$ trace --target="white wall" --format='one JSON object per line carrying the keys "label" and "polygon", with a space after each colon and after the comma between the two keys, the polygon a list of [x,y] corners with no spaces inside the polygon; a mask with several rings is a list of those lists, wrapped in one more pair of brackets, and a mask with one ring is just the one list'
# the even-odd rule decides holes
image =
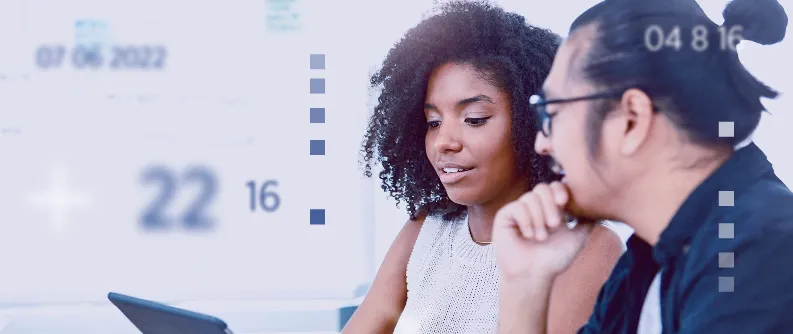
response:
{"label": "white wall", "polygon": [[[363,178],[358,157],[367,114],[368,77],[374,57],[387,51],[391,43],[377,37],[397,31],[389,23],[400,22],[405,4],[352,1],[294,1],[292,11],[300,17],[300,31],[285,34],[268,30],[266,1],[225,2],[135,2],[21,0],[0,2],[0,37],[6,50],[0,54],[0,151],[3,155],[0,177],[0,305],[38,303],[102,301],[109,290],[160,300],[236,298],[352,298],[359,284],[369,281],[374,268],[372,180]],[[167,233],[149,233],[141,229],[137,216],[161,192],[140,182],[142,173],[153,164],[164,164],[180,177],[189,165],[206,165],[217,179],[217,192],[207,212],[217,220],[215,230],[195,234],[177,225]],[[82,19],[98,20],[109,26],[102,41],[110,45],[164,44],[168,49],[166,71],[111,70],[107,66],[94,70],[75,70],[67,57],[63,67],[44,71],[34,66],[36,48],[47,43],[75,47],[75,21]],[[274,213],[250,212],[247,181],[277,179],[281,206]],[[68,191],[79,191],[62,199],[83,202],[72,212],[55,218],[35,197],[49,194],[57,173],[66,175]],[[179,183],[174,200],[165,212],[176,221],[201,190],[200,184]],[[326,139],[326,156],[308,156],[309,139]],[[309,209],[326,208],[326,226],[309,226]],[[327,94],[309,95],[309,78],[325,77]],[[310,53],[326,53],[326,70],[309,70]],[[310,107],[326,107],[326,124],[309,124]],[[383,20],[374,14],[385,9],[391,14]]]}
{"label": "white wall", "polygon": [[[368,78],[393,44],[432,6],[432,1],[295,0],[294,5],[303,25],[300,32],[282,34],[267,32],[265,1],[205,2],[13,0],[0,2],[0,39],[5,49],[0,55],[0,261],[0,304],[102,301],[107,291],[114,290],[161,300],[231,298],[350,298],[359,284],[369,281],[408,215],[381,192],[378,178],[364,179],[358,161],[360,145],[372,98],[368,91]],[[211,233],[189,233],[180,228],[163,235],[142,233],[137,216],[157,193],[155,188],[143,186],[139,180],[142,170],[156,162],[180,171],[190,164],[209,165],[218,177],[219,190],[210,212],[217,219],[218,228]],[[45,44],[75,45],[74,20],[89,18],[110,23],[109,43],[134,44],[164,43],[169,47],[168,71],[157,73],[107,70],[82,71],[66,68],[44,71],[34,68],[35,48]],[[791,100],[786,96],[766,104],[775,115],[765,117],[755,139],[770,157],[783,181],[793,182],[793,162],[785,156]],[[533,0],[501,0],[504,8],[522,13],[532,23],[564,33],[572,19],[594,1],[568,1],[563,5]],[[70,214],[59,231],[46,210],[35,206],[31,197],[52,187],[51,173],[66,172],[70,188],[85,194],[85,207]],[[763,80],[785,93],[793,89],[779,67],[792,57],[790,38],[778,46],[760,48],[746,47],[741,54],[749,68]],[[246,181],[277,179],[282,205],[275,213],[249,212]],[[176,216],[194,198],[200,187],[185,186],[167,212]],[[308,95],[308,78],[320,76],[327,78],[327,94]],[[308,139],[327,139],[326,157],[308,156]],[[327,208],[326,226],[308,226],[308,209]],[[327,107],[326,124],[308,124],[308,107]],[[309,53],[326,53],[326,71],[307,69]],[[717,15],[725,1],[708,1],[706,8]]]}

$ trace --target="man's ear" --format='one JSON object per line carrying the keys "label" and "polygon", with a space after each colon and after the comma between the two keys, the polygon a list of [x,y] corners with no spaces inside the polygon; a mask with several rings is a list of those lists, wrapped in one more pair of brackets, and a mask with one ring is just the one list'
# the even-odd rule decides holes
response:
{"label": "man's ear", "polygon": [[635,153],[647,139],[654,119],[653,103],[649,96],[639,89],[629,89],[623,95],[620,102],[620,109],[622,121],[623,139],[621,145],[621,152],[626,155],[631,155]]}

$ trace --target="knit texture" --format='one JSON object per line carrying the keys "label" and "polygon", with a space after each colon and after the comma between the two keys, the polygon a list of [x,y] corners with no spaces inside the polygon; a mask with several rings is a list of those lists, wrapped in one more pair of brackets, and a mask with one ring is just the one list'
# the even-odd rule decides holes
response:
{"label": "knit texture", "polygon": [[467,218],[456,221],[444,221],[436,217],[427,217],[420,231],[408,262],[406,276],[408,293],[406,305],[394,332],[398,334],[465,333],[477,334],[496,333],[498,317],[499,285],[499,274],[492,245],[478,245],[472,239],[469,231]]}

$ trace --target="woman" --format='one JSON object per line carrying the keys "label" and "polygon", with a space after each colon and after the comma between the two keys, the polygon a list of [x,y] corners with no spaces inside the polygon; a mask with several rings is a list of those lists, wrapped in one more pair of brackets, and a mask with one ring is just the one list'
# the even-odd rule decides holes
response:
{"label": "woman", "polygon": [[[437,15],[428,18],[414,28],[390,51],[379,72],[372,77],[372,87],[382,89],[370,123],[363,150],[368,175],[374,161],[382,165],[382,187],[399,202],[405,203],[410,217],[389,250],[366,297],[345,328],[344,333],[495,333],[498,313],[498,273],[490,240],[493,218],[499,208],[528,190],[536,183],[549,181],[554,177],[547,160],[534,153],[532,147],[536,133],[536,113],[528,107],[528,97],[537,91],[549,70],[560,39],[551,32],[527,25],[522,17],[483,3],[447,3]],[[618,236],[606,228],[597,228],[584,259],[558,279],[559,287],[552,295],[551,327],[560,333],[568,333],[584,323],[594,304],[598,286],[603,283],[623,248]]]}
{"label": "woman", "polygon": [[568,229],[559,218],[565,210],[573,216],[623,221],[635,229],[627,250],[603,288],[591,319],[578,333],[790,333],[793,328],[793,258],[793,194],[776,176],[764,153],[755,144],[741,145],[756,128],[764,109],[760,98],[775,98],[777,93],[753,77],[741,64],[735,46],[743,38],[762,44],[775,44],[784,38],[788,18],[780,4],[773,0],[733,0],[723,12],[725,22],[720,26],[712,22],[694,0],[649,1],[631,0],[607,0],[587,10],[571,26],[569,39],[561,46],[541,94],[533,99],[543,120],[535,151],[552,157],[565,172],[564,180],[541,185],[502,208],[495,219],[493,236],[502,275],[500,328],[502,333],[552,333],[551,324],[546,327],[547,296],[557,289],[554,279],[574,260],[592,226],[586,223]]}

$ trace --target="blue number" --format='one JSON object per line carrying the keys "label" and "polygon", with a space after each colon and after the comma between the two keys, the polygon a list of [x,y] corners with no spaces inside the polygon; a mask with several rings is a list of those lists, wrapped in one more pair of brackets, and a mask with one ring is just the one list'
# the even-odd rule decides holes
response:
{"label": "blue number", "polygon": [[183,222],[188,228],[195,229],[212,227],[213,222],[211,218],[205,216],[204,212],[207,206],[213,201],[217,187],[217,181],[214,175],[206,169],[198,167],[194,167],[187,172],[185,176],[185,180],[190,181],[194,180],[199,181],[202,185],[202,190],[198,198],[194,200],[187,210],[183,218]]}
{"label": "blue number", "polygon": [[[173,200],[177,186],[175,173],[164,167],[158,166],[144,170],[142,180],[144,184],[156,182],[161,185],[159,193],[143,212],[141,216],[141,223],[145,229],[164,229],[173,227],[173,221],[164,214],[167,208]],[[199,182],[202,186],[197,198],[192,201],[181,218],[181,222],[185,228],[193,230],[213,228],[214,220],[205,214],[214,199],[217,191],[217,180],[215,176],[209,169],[198,167],[192,167],[184,175],[184,182]]]}
{"label": "blue number", "polygon": [[256,185],[255,181],[250,181],[246,183],[246,184],[250,190],[250,209],[252,212],[255,211],[256,207],[256,196],[255,198],[256,192]]}
{"label": "blue number", "polygon": [[76,46],[72,51],[72,63],[75,68],[82,69],[86,64],[85,54],[86,52],[82,46]]}
{"label": "blue number", "polygon": [[151,68],[160,69],[164,67],[166,53],[166,49],[161,46],[143,46],[137,47],[132,45],[124,47],[113,47],[110,65],[112,69],[126,68],[133,69],[147,69]]}
{"label": "blue number", "polygon": [[120,46],[107,47],[111,54],[103,53],[102,44],[81,44],[71,49],[68,56],[65,47],[58,45],[53,46],[43,45],[35,50],[34,61],[37,67],[43,70],[60,67],[64,62],[64,58],[70,56],[71,65],[77,69],[99,69],[107,63],[108,67],[113,70],[122,69],[134,69],[143,70],[164,68],[168,51],[165,47],[156,45],[150,46]]}
{"label": "blue number", "polygon": [[[278,182],[275,180],[269,180],[264,182],[259,190],[258,203],[262,210],[269,212],[273,212],[277,210],[280,205],[280,197],[275,191],[268,191],[268,186],[277,186]],[[250,190],[250,205],[251,211],[255,211],[257,205],[256,190],[256,181],[250,181],[246,184]],[[272,202],[272,205],[268,205],[268,202]],[[269,198],[272,201],[268,201]]]}
{"label": "blue number", "polygon": [[152,65],[155,69],[156,68],[160,69],[164,67],[165,60],[167,53],[166,49],[164,47],[160,46],[156,46],[154,49],[154,56]]}
{"label": "blue number", "polygon": [[93,47],[86,52],[85,56],[85,60],[88,66],[95,68],[100,68],[103,64],[103,58],[100,49],[97,47]]}
{"label": "blue number", "polygon": [[123,61],[124,57],[124,49],[119,47],[113,47],[112,50],[112,55],[111,59],[110,66],[111,69],[115,69],[121,67],[121,62]]}
{"label": "blue number", "polygon": [[129,68],[134,68],[138,67],[139,63],[139,55],[138,50],[136,47],[132,46],[127,46],[124,50],[124,54],[125,56],[124,61],[124,65]]}
{"label": "blue number", "polygon": [[37,49],[36,54],[36,63],[39,68],[46,69],[52,67],[57,67],[61,65],[65,51],[65,48],[62,46],[56,46],[50,47],[46,46],[42,46]]}
{"label": "blue number", "polygon": [[73,66],[79,69],[87,67],[97,68],[101,66],[103,61],[101,54],[101,52],[98,47],[78,46],[72,50],[72,58]]}
{"label": "blue number", "polygon": [[150,67],[150,64],[152,56],[153,56],[152,49],[144,46],[144,47],[139,48],[138,60],[138,64],[140,68],[145,69]]}
{"label": "blue number", "polygon": [[[280,196],[276,192],[272,192],[267,190],[269,185],[277,186],[278,182],[275,180],[267,180],[261,187],[259,197],[260,205],[264,211],[268,212],[272,212],[278,209],[280,205]],[[272,199],[272,205],[268,205],[268,199]]]}
{"label": "blue number", "polygon": [[38,67],[46,69],[50,67],[53,62],[54,55],[53,55],[51,50],[47,47],[42,46],[37,50],[36,55],[36,62]]}
{"label": "blue number", "polygon": [[144,184],[155,182],[161,183],[160,192],[143,212],[141,218],[141,222],[144,227],[150,229],[160,229],[169,227],[169,222],[163,213],[168,204],[172,201],[175,185],[174,177],[170,171],[163,167],[154,167],[145,171],[142,178]]}

